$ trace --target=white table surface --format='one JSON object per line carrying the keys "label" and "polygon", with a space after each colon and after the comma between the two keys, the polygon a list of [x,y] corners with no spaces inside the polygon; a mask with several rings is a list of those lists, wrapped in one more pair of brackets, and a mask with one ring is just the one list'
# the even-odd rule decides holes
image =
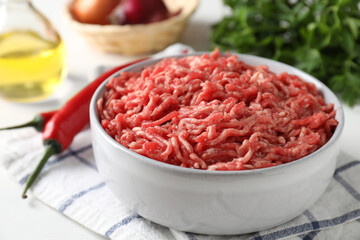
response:
{"label": "white table surface", "polygon": [[[34,5],[49,18],[58,30],[64,41],[68,52],[69,73],[73,76],[66,79],[61,89],[49,99],[38,103],[25,104],[13,103],[0,99],[0,127],[12,125],[25,122],[31,119],[36,113],[58,108],[70,97],[88,83],[90,78],[94,73],[97,66],[102,65],[119,65],[136,58],[125,56],[101,53],[88,45],[80,35],[71,29],[63,17],[63,10],[67,0],[52,1],[44,0],[33,0]],[[105,239],[101,236],[97,235],[30,196],[26,201],[21,198],[22,187],[0,166],[0,239],[9,240],[17,240],[22,239],[33,240],[50,239],[54,240],[75,239]],[[208,50],[210,45],[208,34],[210,26],[221,19],[226,9],[223,8],[221,0],[200,0],[200,5],[190,22],[180,41],[199,51]],[[360,147],[359,140],[355,137],[360,136],[360,104],[352,108],[344,105],[346,122],[344,131],[341,138],[341,147],[343,151],[356,158],[360,158]]]}

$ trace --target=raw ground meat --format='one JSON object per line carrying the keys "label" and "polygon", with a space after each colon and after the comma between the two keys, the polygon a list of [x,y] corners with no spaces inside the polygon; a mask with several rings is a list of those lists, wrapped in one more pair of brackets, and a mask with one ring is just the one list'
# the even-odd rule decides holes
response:
{"label": "raw ground meat", "polygon": [[245,170],[270,167],[293,161],[314,152],[329,140],[338,123],[334,118],[335,114],[333,104],[326,104],[314,84],[306,82],[294,75],[283,73],[277,75],[268,70],[268,66],[252,66],[238,60],[235,54],[223,56],[216,50],[209,54],[198,56],[188,56],[180,59],[172,58],[165,59],[152,66],[147,67],[140,73],[123,72],[120,76],[112,79],[106,84],[107,90],[102,98],[97,102],[101,124],[105,131],[119,143],[137,153],[162,162],[189,168],[213,170]]}

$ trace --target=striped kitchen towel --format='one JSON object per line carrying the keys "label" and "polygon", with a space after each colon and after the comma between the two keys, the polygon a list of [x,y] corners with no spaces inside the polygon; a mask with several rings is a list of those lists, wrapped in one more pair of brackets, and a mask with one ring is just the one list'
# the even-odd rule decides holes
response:
{"label": "striped kitchen towel", "polygon": [[[147,239],[209,240],[252,239],[256,240],[277,239],[360,239],[360,161],[341,153],[336,171],[330,184],[326,191],[314,206],[295,219],[278,227],[269,230],[251,234],[235,236],[208,236],[182,232],[167,228],[151,222],[125,208],[110,192],[102,178],[98,174],[93,155],[89,129],[84,129],[74,140],[73,144],[63,153],[49,159],[32,190],[32,195],[51,207],[91,230],[111,239]],[[0,132],[0,163],[22,186],[44,152],[41,139],[41,135],[32,129],[16,130]]]}

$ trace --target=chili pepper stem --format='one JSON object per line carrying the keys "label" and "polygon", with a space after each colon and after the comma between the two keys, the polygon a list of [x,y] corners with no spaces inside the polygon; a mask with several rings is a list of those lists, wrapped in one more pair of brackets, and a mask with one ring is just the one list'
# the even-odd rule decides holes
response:
{"label": "chili pepper stem", "polygon": [[41,116],[37,115],[34,119],[26,123],[15,126],[8,127],[2,128],[0,128],[0,132],[2,130],[8,130],[21,128],[28,127],[34,127],[37,131],[41,131],[43,126],[43,118]]}
{"label": "chili pepper stem", "polygon": [[56,151],[55,147],[52,145],[45,145],[45,151],[43,156],[33,172],[31,174],[27,180],[25,186],[22,196],[23,199],[27,198],[26,192],[31,186],[37,177],[48,160]]}

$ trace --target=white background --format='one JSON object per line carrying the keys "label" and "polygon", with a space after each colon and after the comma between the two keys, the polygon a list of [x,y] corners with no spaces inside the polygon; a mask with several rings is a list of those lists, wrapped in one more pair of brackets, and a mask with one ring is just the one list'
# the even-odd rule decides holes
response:
{"label": "white background", "polygon": [[[55,109],[62,105],[66,100],[87,84],[95,73],[96,67],[102,65],[119,65],[136,58],[102,53],[88,45],[78,33],[72,30],[70,25],[64,20],[63,13],[67,1],[63,0],[52,1],[46,0],[34,0],[33,4],[55,25],[64,41],[68,52],[68,61],[70,77],[66,79],[61,89],[53,96],[45,102],[26,104],[13,103],[0,99],[0,127],[26,122],[39,112]],[[24,200],[20,197],[22,190],[19,185],[4,169],[0,168],[0,240],[17,240],[22,239],[33,240],[50,239],[54,240],[75,239],[105,239],[92,232],[35,199],[31,198]],[[201,0],[199,5],[180,41],[199,51],[209,50],[210,46],[208,34],[211,25],[220,20],[225,11],[220,0]],[[341,149],[348,154],[356,158],[360,157],[360,146],[358,136],[360,136],[360,104],[352,108],[344,105],[346,122],[344,131],[341,138]]]}

